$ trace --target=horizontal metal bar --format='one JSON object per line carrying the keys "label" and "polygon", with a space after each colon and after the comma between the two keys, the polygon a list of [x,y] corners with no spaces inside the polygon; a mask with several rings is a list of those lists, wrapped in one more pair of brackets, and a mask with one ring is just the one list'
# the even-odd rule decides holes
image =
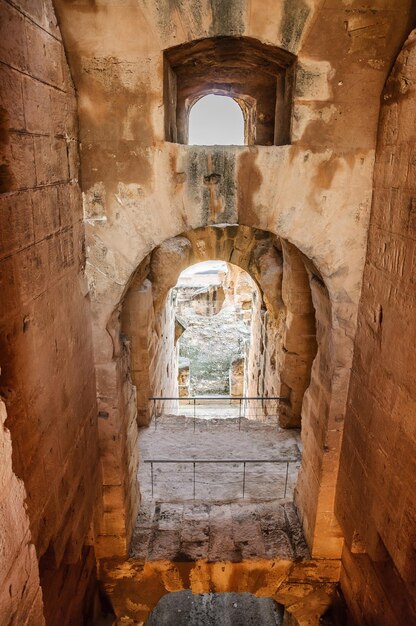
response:
{"label": "horizontal metal bar", "polygon": [[251,400],[249,401],[258,400],[277,400],[288,401],[290,398],[282,397],[254,397],[232,396],[217,396],[219,397],[211,396],[187,396],[185,397],[150,397],[149,400],[180,400],[184,401],[211,400],[237,400],[235,401],[244,400]]}
{"label": "horizontal metal bar", "polygon": [[164,463],[203,463],[207,464],[212,463],[255,463],[284,463],[299,462],[300,458],[295,459],[280,459],[276,460],[260,459],[236,459],[232,460],[230,459],[222,460],[218,459],[214,460],[200,459],[202,460],[194,459],[178,459],[174,460],[170,459],[161,459],[143,460],[142,462],[147,464]]}

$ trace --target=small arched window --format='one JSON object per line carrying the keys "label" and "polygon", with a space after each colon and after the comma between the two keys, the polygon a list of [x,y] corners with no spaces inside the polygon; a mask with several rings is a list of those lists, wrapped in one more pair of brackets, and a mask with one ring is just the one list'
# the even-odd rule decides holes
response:
{"label": "small arched window", "polygon": [[188,132],[188,143],[192,145],[243,145],[246,143],[245,138],[245,122],[243,112],[240,106],[233,98],[221,95],[210,94],[202,97],[196,101],[189,111]]}
{"label": "small arched window", "polygon": [[[292,98],[296,57],[288,51],[245,37],[214,37],[189,42],[164,50],[164,88],[165,134],[166,140],[184,144],[213,144],[282,145],[290,143],[290,127],[292,112]],[[223,135],[218,139],[195,140],[187,123],[193,123],[188,114],[196,114],[198,102],[209,98],[241,106],[244,127],[244,141],[226,140]]]}

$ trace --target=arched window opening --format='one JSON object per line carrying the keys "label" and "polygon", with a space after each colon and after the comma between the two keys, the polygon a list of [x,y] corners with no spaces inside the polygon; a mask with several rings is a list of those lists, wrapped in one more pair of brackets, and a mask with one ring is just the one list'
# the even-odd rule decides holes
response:
{"label": "arched window opening", "polygon": [[[296,57],[287,51],[247,37],[217,37],[193,41],[164,50],[164,93],[165,137],[167,141],[185,144],[213,144],[284,145],[290,143],[290,130]],[[214,141],[196,141],[188,136],[189,108],[206,94],[227,97],[235,100],[240,106],[244,114],[245,126],[244,142],[218,140]]]}
{"label": "arched window opening", "polygon": [[233,98],[221,95],[209,94],[197,100],[190,109],[188,127],[188,143],[192,145],[243,145],[247,143],[246,139],[245,122],[243,112],[239,104]]}

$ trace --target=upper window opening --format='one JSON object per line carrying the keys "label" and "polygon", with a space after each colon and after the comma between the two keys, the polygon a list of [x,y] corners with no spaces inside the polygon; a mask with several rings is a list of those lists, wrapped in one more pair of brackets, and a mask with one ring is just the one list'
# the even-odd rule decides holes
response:
{"label": "upper window opening", "polygon": [[[168,141],[185,144],[215,144],[282,145],[290,143],[290,126],[292,114],[293,86],[296,57],[287,51],[247,37],[217,37],[193,41],[164,50],[164,90],[165,136]],[[221,98],[240,107],[244,123],[244,140],[209,139],[195,140],[190,136],[192,119],[189,115],[201,99],[209,98],[208,94],[220,102]]]}
{"label": "upper window opening", "polygon": [[220,95],[210,94],[199,99],[190,109],[188,127],[188,143],[194,145],[245,145],[245,125],[243,112],[240,106],[233,98]]}

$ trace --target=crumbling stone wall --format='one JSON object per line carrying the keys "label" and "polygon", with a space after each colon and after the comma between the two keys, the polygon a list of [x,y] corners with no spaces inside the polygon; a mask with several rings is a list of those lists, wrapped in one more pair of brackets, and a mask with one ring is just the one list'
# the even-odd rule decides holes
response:
{"label": "crumbling stone wall", "polygon": [[282,405],[280,422],[282,426],[300,426],[300,420],[305,392],[309,386],[310,380],[311,367],[317,352],[315,310],[312,299],[311,282],[302,256],[294,246],[286,242],[282,242],[284,270],[282,282],[282,299],[284,306],[284,323],[282,331],[282,349],[277,353],[280,360],[279,369],[281,373],[281,395],[289,399]]}
{"label": "crumbling stone wall", "polygon": [[27,514],[24,503],[26,496],[25,490],[22,482],[18,480],[12,469],[12,448],[10,435],[4,425],[6,418],[6,412],[4,403],[0,401],[0,544],[1,548],[0,559],[0,626],[7,626],[12,623],[19,624],[32,624],[38,626],[44,625],[42,594],[40,586],[38,565],[35,548],[32,542]]}
{"label": "crumbling stone wall", "polygon": [[[12,552],[14,542],[22,548],[15,553],[20,579],[10,580],[12,599],[20,584],[23,597],[21,611],[27,611],[27,595],[31,594],[38,610],[39,597],[33,551],[28,544],[31,536],[39,560],[47,550],[53,555],[53,567],[62,574],[61,584],[65,584],[65,567],[70,562],[82,572],[81,550],[86,541],[91,541],[93,512],[101,481],[98,458],[96,391],[93,364],[90,311],[85,278],[81,195],[78,183],[77,116],[75,93],[51,2],[7,2],[0,1],[1,164],[1,193],[0,268],[2,291],[0,306],[0,338],[1,392],[7,406],[7,426],[11,436],[13,471],[23,482],[25,491],[20,487],[16,491],[16,524],[25,497],[30,534],[23,519],[8,540]],[[54,591],[44,589],[59,602],[58,576],[52,576],[48,583]],[[16,482],[10,471],[11,495]],[[38,615],[29,623],[42,623]]]}
{"label": "crumbling stone wall", "polygon": [[376,625],[383,623],[395,625],[416,622],[416,597],[414,591],[416,576],[415,532],[416,526],[416,508],[414,495],[416,486],[415,444],[416,388],[416,328],[415,324],[416,296],[415,284],[416,192],[415,158],[416,148],[416,34],[414,30],[397,60],[383,93],[374,183],[374,192],[367,253],[344,435],[337,495],[337,512],[346,540],[342,561],[341,585],[356,623]]}

